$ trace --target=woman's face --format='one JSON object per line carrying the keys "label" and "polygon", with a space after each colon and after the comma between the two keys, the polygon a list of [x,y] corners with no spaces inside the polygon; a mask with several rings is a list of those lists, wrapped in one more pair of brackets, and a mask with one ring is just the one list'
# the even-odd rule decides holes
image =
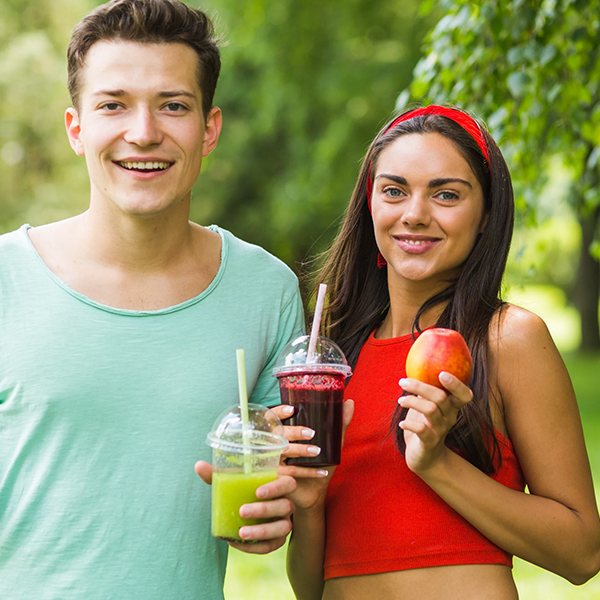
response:
{"label": "woman's face", "polygon": [[479,181],[453,142],[438,133],[402,135],[382,151],[379,156],[373,176],[372,213],[376,241],[381,253],[388,263],[388,282],[408,284],[431,287],[433,291],[441,289],[456,277],[485,224],[483,194]]}

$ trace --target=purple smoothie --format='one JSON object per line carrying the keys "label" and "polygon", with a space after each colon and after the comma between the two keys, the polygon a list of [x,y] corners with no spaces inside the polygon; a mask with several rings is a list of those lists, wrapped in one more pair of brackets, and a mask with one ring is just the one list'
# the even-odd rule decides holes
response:
{"label": "purple smoothie", "polygon": [[312,371],[308,374],[297,371],[291,373],[281,372],[278,376],[282,403],[294,406],[295,410],[291,418],[286,421],[291,426],[304,426],[315,430],[315,435],[312,440],[298,443],[316,445],[321,448],[321,453],[315,457],[299,457],[286,459],[288,464],[316,467],[340,465],[341,450],[343,401],[345,373],[321,373]]}

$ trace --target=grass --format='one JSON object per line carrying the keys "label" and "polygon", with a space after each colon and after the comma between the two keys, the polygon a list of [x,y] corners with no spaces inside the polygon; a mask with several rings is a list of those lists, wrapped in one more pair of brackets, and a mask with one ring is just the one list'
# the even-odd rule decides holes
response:
{"label": "grass", "polygon": [[[600,355],[579,354],[572,351],[578,341],[576,337],[578,329],[577,316],[569,309],[560,309],[561,300],[554,291],[536,287],[528,290],[520,289],[511,294],[513,301],[527,307],[535,306],[535,311],[545,319],[564,357],[576,391],[581,413],[587,447],[595,483],[597,499],[600,496],[600,394],[599,389]],[[267,556],[254,556],[231,550],[225,586],[225,596],[227,600],[296,600],[285,575],[285,547]],[[597,600],[600,596],[600,574],[583,586],[573,586],[564,579],[519,559],[515,559],[514,575],[522,600]]]}

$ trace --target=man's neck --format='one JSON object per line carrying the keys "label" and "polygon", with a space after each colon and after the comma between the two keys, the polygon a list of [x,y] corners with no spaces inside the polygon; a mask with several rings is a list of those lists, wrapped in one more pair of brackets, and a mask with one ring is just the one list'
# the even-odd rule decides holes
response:
{"label": "man's neck", "polygon": [[153,222],[147,218],[139,219],[107,220],[90,210],[76,217],[31,230],[30,239],[47,267],[68,286],[91,299],[114,308],[124,308],[134,310],[157,310],[175,305],[197,296],[209,286],[220,266],[221,240],[217,233],[182,219],[170,223],[163,219]]}

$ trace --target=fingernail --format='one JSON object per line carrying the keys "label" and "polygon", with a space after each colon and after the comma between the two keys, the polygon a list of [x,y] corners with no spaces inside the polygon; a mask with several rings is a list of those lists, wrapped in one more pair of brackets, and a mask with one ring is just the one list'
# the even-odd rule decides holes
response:
{"label": "fingernail", "polygon": [[314,437],[315,433],[315,431],[311,429],[303,429],[302,432],[303,436],[308,439],[310,439]]}
{"label": "fingernail", "polygon": [[321,470],[317,470],[317,475],[324,477],[326,477],[328,474],[328,472],[329,471],[320,469]]}
{"label": "fingernail", "polygon": [[242,505],[239,510],[239,513],[242,518],[250,518],[252,515],[252,510],[247,506],[246,505]]}
{"label": "fingernail", "polygon": [[451,375],[449,373],[442,371],[439,375],[439,380],[443,383],[447,384],[451,383],[452,379]]}
{"label": "fingernail", "polygon": [[317,455],[321,452],[321,448],[317,446],[310,446],[307,448],[307,452],[312,455],[316,456]]}
{"label": "fingernail", "polygon": [[262,499],[266,498],[268,494],[266,490],[262,489],[262,487],[256,490],[256,494],[257,498],[262,498]]}
{"label": "fingernail", "polygon": [[294,407],[289,405],[285,405],[284,407],[283,405],[282,412],[285,414],[290,414],[294,411]]}
{"label": "fingernail", "polygon": [[245,539],[251,537],[249,529],[245,527],[241,527],[243,528],[240,528],[238,533],[239,533],[240,538]]}
{"label": "fingernail", "polygon": [[401,378],[398,383],[402,388],[407,383],[407,379],[405,378]]}
{"label": "fingernail", "polygon": [[403,397],[400,397],[398,400],[398,404],[401,405],[403,405]]}

